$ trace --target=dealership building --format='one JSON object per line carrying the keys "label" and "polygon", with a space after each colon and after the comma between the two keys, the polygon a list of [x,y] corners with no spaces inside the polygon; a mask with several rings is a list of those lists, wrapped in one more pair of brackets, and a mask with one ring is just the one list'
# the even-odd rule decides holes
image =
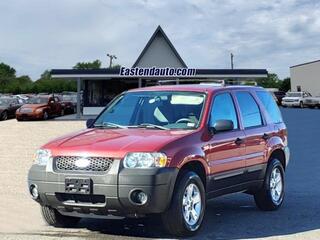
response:
{"label": "dealership building", "polygon": [[50,72],[54,78],[77,79],[78,102],[77,107],[78,112],[77,117],[80,117],[80,105],[81,93],[83,106],[82,115],[95,115],[99,113],[110,100],[118,94],[129,89],[155,85],[170,84],[200,83],[221,84],[238,84],[244,81],[251,81],[255,82],[256,79],[267,77],[268,73],[266,69],[197,69],[189,68],[175,48],[161,27],[159,25],[137,58],[137,59],[130,68],[112,69],[89,69],[85,70],[67,69],[54,69]]}
{"label": "dealership building", "polygon": [[290,67],[291,87],[291,91],[305,91],[309,92],[314,96],[320,96],[320,60],[316,60],[318,61],[314,61],[301,64]]}

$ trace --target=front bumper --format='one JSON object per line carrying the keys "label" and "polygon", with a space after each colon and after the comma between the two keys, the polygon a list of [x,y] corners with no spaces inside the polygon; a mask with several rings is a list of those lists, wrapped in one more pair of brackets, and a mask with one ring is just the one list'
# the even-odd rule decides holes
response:
{"label": "front bumper", "polygon": [[301,106],[300,105],[300,103],[298,102],[290,102],[282,101],[282,106],[295,107]]}
{"label": "front bumper", "polygon": [[21,120],[36,120],[41,119],[43,118],[43,114],[41,113],[35,113],[31,112],[33,113],[16,113],[16,119]]}
{"label": "front bumper", "polygon": [[[33,165],[29,171],[28,180],[28,188],[33,185],[37,187],[39,194],[38,202],[42,205],[50,206],[58,210],[61,214],[77,216],[77,214],[91,216],[106,216],[110,215],[119,216],[136,216],[164,212],[169,205],[173,191],[175,182],[178,172],[177,168],[139,169],[126,169],[122,167],[120,160],[114,160],[111,169],[105,174],[100,174],[90,173],[86,174],[74,173],[58,173],[47,167],[43,166]],[[86,195],[65,193],[65,179],[70,177],[75,178],[90,178],[92,182],[92,194]],[[148,198],[147,202],[142,205],[135,204],[130,198],[130,194],[137,189],[147,194]]]}

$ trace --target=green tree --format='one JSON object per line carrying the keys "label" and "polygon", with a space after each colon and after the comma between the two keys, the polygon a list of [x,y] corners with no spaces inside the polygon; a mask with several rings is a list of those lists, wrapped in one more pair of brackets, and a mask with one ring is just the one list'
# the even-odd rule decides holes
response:
{"label": "green tree", "polygon": [[32,92],[37,93],[60,93],[64,91],[76,91],[76,80],[66,79],[52,78],[49,70],[45,70],[41,75],[41,76],[37,81],[33,82],[32,87]]}
{"label": "green tree", "polygon": [[281,80],[278,78],[277,74],[273,73],[269,73],[271,74],[268,74],[267,78],[258,79],[257,82],[258,85],[263,87],[266,88],[279,88],[280,84],[281,84]]}
{"label": "green tree", "polygon": [[101,68],[101,64],[102,64],[100,60],[96,59],[98,60],[96,60],[92,62],[79,62],[72,68],[75,69],[99,69]]}
{"label": "green tree", "polygon": [[291,80],[288,76],[288,78],[283,79],[280,84],[279,89],[280,91],[284,91],[286,92],[290,90],[291,88]]}
{"label": "green tree", "polygon": [[0,62],[0,77],[15,77],[16,70],[8,65],[2,62],[1,64]]}

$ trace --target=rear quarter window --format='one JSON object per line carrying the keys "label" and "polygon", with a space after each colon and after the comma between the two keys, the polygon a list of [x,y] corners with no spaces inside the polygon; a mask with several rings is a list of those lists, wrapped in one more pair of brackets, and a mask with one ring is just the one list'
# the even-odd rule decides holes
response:
{"label": "rear quarter window", "polygon": [[249,92],[245,92],[239,91],[240,92],[236,92],[236,97],[239,104],[241,114],[244,128],[258,127],[263,125],[263,122],[260,110],[258,105],[253,97]]}
{"label": "rear quarter window", "polygon": [[273,124],[274,123],[279,123],[283,122],[282,118],[281,113],[271,94],[265,91],[257,91],[256,94],[259,99],[264,107],[270,118]]}

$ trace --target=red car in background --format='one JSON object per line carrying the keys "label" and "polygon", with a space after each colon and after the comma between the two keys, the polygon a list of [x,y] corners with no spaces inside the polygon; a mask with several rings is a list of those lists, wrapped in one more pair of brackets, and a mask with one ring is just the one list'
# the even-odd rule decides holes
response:
{"label": "red car in background", "polygon": [[37,95],[39,96],[34,96],[28,99],[26,103],[16,111],[16,118],[18,121],[27,120],[46,120],[53,117],[58,116],[64,115],[64,110],[60,101],[59,97],[50,95]]}

